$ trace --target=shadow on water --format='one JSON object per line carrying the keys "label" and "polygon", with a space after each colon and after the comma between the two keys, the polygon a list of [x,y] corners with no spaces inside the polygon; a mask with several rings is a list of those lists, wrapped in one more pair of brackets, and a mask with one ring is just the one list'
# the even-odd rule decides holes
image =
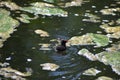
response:
{"label": "shadow on water", "polygon": [[[33,70],[33,75],[30,77],[28,77],[28,80],[74,80],[95,80],[97,77],[102,76],[108,76],[114,78],[115,80],[120,79],[120,77],[111,70],[110,66],[106,66],[102,63],[98,62],[94,62],[90,61],[84,57],[78,55],[77,53],[80,49],[85,48],[86,48],[94,53],[97,53],[103,50],[104,49],[99,49],[95,51],[97,52],[93,52],[93,46],[74,46],[68,47],[66,51],[61,53],[57,53],[53,50],[49,51],[41,51],[39,50],[40,46],[37,44],[42,43],[50,43],[50,40],[59,38],[68,39],[72,37],[73,36],[80,35],[84,34],[88,32],[96,33],[97,30],[102,30],[98,27],[100,24],[101,23],[95,24],[86,22],[82,22],[83,15],[85,14],[85,10],[91,10],[93,13],[95,10],[88,6],[94,5],[99,6],[97,7],[103,8],[107,2],[107,6],[108,5],[113,2],[111,1],[113,0],[106,0],[106,3],[105,1],[97,0],[98,1],[93,0],[98,3],[94,3],[94,2],[84,4],[83,7],[75,7],[66,9],[69,13],[69,17],[63,18],[53,16],[53,17],[42,16],[41,15],[39,19],[31,21],[31,23],[29,24],[22,24],[19,26],[17,31],[12,34],[10,38],[3,44],[5,44],[3,48],[0,49],[1,55],[0,59],[1,59],[2,62],[9,62],[11,67],[24,72],[26,67],[34,69]],[[44,63],[48,63],[49,62],[54,63],[60,66],[60,68],[55,71],[51,72],[52,71],[44,71],[40,66],[40,64]],[[83,76],[82,73],[83,71],[93,67],[96,68],[97,68],[102,71],[104,71],[96,76]],[[47,31],[50,35],[51,36],[47,38],[43,38],[38,35],[35,34],[33,30],[40,29]],[[74,16],[76,13],[81,15],[79,16]],[[28,62],[27,59],[31,59],[33,61]],[[11,57],[11,60],[6,60],[6,58],[8,58]],[[31,49],[34,47],[35,47],[35,49]],[[99,3],[100,1],[101,5]],[[104,16],[101,17],[104,18]],[[83,29],[83,30],[80,29],[84,28]]]}

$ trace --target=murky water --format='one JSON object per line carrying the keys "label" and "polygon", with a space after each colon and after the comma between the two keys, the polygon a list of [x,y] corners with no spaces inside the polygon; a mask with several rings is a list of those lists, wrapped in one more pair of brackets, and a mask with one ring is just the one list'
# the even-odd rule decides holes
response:
{"label": "murky water", "polygon": [[[64,39],[68,39],[72,37],[72,36],[81,35],[89,32],[96,33],[96,32],[101,30],[98,26],[102,23],[96,23],[82,22],[83,16],[85,14],[86,10],[90,10],[91,12],[89,13],[92,13],[101,17],[102,20],[106,19],[109,20],[113,20],[117,18],[115,17],[111,17],[101,16],[100,12],[96,13],[94,12],[100,10],[105,6],[107,5],[108,7],[111,3],[115,3],[114,2],[113,0],[91,0],[91,1],[87,3],[82,5],[82,7],[73,7],[65,9],[65,10],[69,12],[69,16],[65,18],[58,17],[54,16],[51,17],[43,16],[40,15],[38,19],[36,20],[32,20],[30,24],[25,24],[21,23],[21,24],[17,29],[17,31],[12,34],[10,38],[5,42],[5,46],[1,49],[0,48],[1,58],[2,62],[9,62],[12,68],[19,70],[23,72],[27,70],[24,69],[28,68],[32,68],[33,72],[33,75],[30,77],[28,77],[28,80],[95,80],[97,77],[102,76],[107,76],[112,78],[115,80],[116,80],[120,79],[120,76],[114,73],[110,67],[111,66],[107,66],[102,63],[95,61],[97,62],[92,62],[87,59],[84,57],[78,55],[77,53],[80,49],[85,48],[86,48],[91,51],[94,53],[97,53],[103,50],[101,49],[96,49],[96,51],[92,51],[93,47],[94,46],[74,46],[68,47],[66,51],[63,53],[67,53],[64,55],[62,55],[57,53],[53,50],[49,51],[43,51],[39,50],[40,46],[37,44],[42,43],[51,43],[50,40],[53,39],[61,38]],[[51,62],[59,65],[61,67],[60,68],[53,72],[49,71],[44,71],[40,66],[40,64],[44,63],[48,63],[46,62]],[[92,67],[97,68],[103,72],[101,73],[96,76],[85,76],[81,74],[84,70],[91,68]],[[35,34],[33,30],[40,29],[47,31],[50,35],[51,36],[47,38],[43,38],[38,35]],[[6,60],[6,58],[11,58],[11,60]],[[19,3],[20,5],[19,0],[17,0],[15,1]],[[92,8],[92,6],[96,6],[96,8]],[[79,14],[79,16],[75,16],[75,14]],[[30,59],[33,61],[28,61],[26,60]],[[35,47],[35,49],[31,49],[34,47]],[[26,2],[27,4],[27,1],[23,1]]]}

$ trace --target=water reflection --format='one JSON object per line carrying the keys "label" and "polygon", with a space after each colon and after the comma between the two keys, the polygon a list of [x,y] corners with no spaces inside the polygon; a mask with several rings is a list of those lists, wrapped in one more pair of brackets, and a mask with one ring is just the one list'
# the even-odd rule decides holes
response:
{"label": "water reflection", "polygon": [[60,66],[61,67],[57,70],[53,72],[49,72],[49,76],[53,76],[57,78],[54,80],[75,80],[79,79],[81,74],[83,71],[91,66],[91,62],[84,58],[79,56],[77,53],[78,49],[77,51],[77,48],[73,47],[69,48],[68,47],[67,51],[59,53],[55,53],[51,55],[51,59],[55,61],[54,62]]}

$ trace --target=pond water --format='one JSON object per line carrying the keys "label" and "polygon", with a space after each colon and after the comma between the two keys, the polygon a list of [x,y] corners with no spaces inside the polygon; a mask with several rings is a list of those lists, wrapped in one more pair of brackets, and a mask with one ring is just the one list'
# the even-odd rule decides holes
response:
{"label": "pond water", "polygon": [[[102,10],[105,6],[109,6],[111,3],[115,3],[115,1],[111,0],[91,0],[91,1],[82,5],[82,7],[74,7],[66,8],[65,10],[69,12],[69,16],[64,18],[55,16],[51,16],[51,17],[39,15],[39,19],[33,20],[29,24],[25,24],[21,23],[16,32],[14,32],[8,40],[4,43],[4,47],[0,49],[1,57],[0,57],[2,61],[0,62],[8,62],[12,68],[16,69],[20,71],[25,72],[26,68],[30,68],[34,71],[33,72],[32,76],[26,78],[29,80],[95,80],[97,77],[102,76],[107,76],[112,78],[115,80],[119,80],[120,78],[115,72],[113,72],[110,66],[107,66],[102,63],[95,61],[94,62],[90,61],[86,58],[78,55],[77,53],[80,49],[85,48],[86,48],[95,54],[96,53],[100,52],[104,49],[100,48],[93,51],[93,46],[74,46],[68,47],[66,51],[63,53],[67,54],[63,55],[57,53],[53,50],[47,51],[39,50],[40,46],[37,44],[42,43],[49,43],[51,44],[50,40],[60,38],[65,39],[69,39],[74,36],[78,35],[82,35],[89,32],[90,33],[97,33],[97,31],[101,31],[102,30],[98,27],[103,22],[97,23],[84,22],[81,20],[85,17],[83,16],[86,12],[86,10],[90,10],[90,13],[94,14],[98,16],[103,20],[105,19],[110,20],[114,20],[118,18],[114,16],[102,16],[100,12],[96,13],[95,11]],[[60,66],[60,68],[55,71],[46,71],[41,69],[43,68],[39,65],[43,63],[54,63]],[[88,69],[92,67],[102,71],[101,73],[96,76],[85,76],[81,74],[83,71]],[[37,29],[41,29],[47,31],[50,35],[51,36],[47,38],[39,37],[41,36],[35,34],[34,31]],[[23,3],[21,0],[16,0],[16,3],[20,4],[19,2]],[[33,1],[31,0],[27,2],[27,0],[23,2],[26,3],[28,3]],[[10,60],[6,60],[6,58],[11,58]],[[96,8],[92,8],[92,6],[96,6]],[[75,16],[75,14],[79,14],[79,16]],[[35,49],[31,48],[35,47]],[[30,60],[32,61],[27,61]]]}

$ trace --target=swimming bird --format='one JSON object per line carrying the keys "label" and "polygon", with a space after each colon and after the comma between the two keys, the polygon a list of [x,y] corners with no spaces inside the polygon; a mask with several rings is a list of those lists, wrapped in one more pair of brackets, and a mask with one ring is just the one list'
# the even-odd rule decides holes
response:
{"label": "swimming bird", "polygon": [[66,46],[67,40],[61,40],[60,42],[61,44],[57,46],[56,45],[56,50],[57,52],[61,51],[65,51],[66,50]]}

